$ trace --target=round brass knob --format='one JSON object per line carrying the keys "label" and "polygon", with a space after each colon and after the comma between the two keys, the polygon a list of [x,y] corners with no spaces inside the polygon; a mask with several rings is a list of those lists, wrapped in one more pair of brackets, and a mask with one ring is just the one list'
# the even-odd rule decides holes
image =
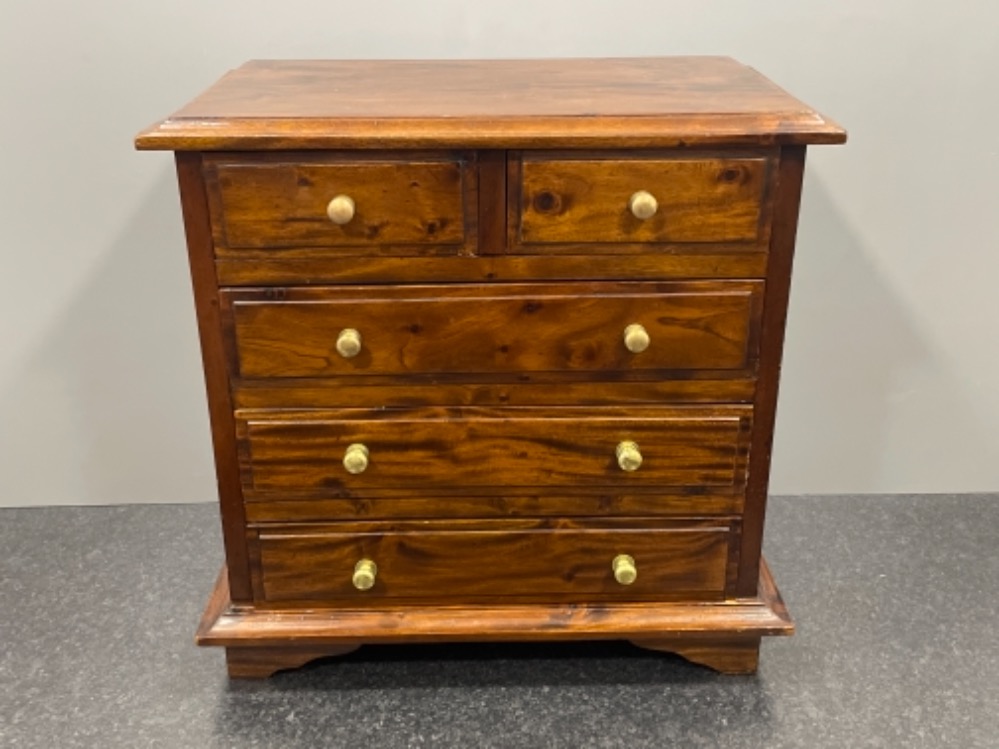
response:
{"label": "round brass knob", "polygon": [[327,215],[332,222],[338,225],[343,225],[348,223],[354,218],[355,212],[355,204],[353,199],[346,195],[337,195],[327,204]]}
{"label": "round brass knob", "polygon": [[360,353],[362,346],[362,340],[361,335],[358,330],[352,328],[348,328],[341,331],[338,336],[336,343],[336,349],[339,354],[345,358],[352,358],[356,356]]}
{"label": "round brass knob", "polygon": [[650,344],[650,336],[642,324],[630,324],[625,328],[623,336],[625,345],[628,350],[633,353],[640,353],[646,350]]}
{"label": "round brass knob", "polygon": [[372,588],[375,584],[377,572],[377,566],[374,561],[367,559],[362,559],[356,563],[352,578],[352,582],[355,588],[362,591],[366,591]]}
{"label": "round brass knob", "polygon": [[637,568],[634,560],[630,555],[622,554],[615,557],[612,562],[612,568],[615,579],[620,585],[630,585],[636,581],[637,577]]}
{"label": "round brass knob", "polygon": [[631,195],[629,202],[629,208],[632,214],[637,218],[641,220],[645,220],[650,218],[656,214],[658,209],[658,203],[655,197],[645,190],[640,190]]}
{"label": "round brass knob", "polygon": [[369,449],[363,444],[355,443],[348,446],[343,457],[343,466],[351,474],[359,474],[364,472],[367,468],[369,464]]}
{"label": "round brass knob", "polygon": [[632,472],[636,470],[641,466],[643,458],[636,443],[632,441],[623,441],[616,446],[616,455],[618,464],[621,469],[627,472]]}

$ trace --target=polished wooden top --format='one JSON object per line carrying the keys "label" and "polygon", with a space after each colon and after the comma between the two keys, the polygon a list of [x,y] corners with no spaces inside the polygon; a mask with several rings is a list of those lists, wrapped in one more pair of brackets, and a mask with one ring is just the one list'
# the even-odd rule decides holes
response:
{"label": "polished wooden top", "polygon": [[843,143],[845,131],[750,68],[726,57],[664,57],[658,58],[491,60],[365,61],[355,60],[251,61],[224,76],[218,83],[172,116],[142,132],[135,141],[140,149],[203,150],[299,148],[465,146],[491,148],[548,147],[665,147],[714,144]]}

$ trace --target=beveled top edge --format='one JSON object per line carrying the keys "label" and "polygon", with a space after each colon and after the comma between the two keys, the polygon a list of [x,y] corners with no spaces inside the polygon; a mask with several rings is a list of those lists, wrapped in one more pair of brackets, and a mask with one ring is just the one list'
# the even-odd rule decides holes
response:
{"label": "beveled top edge", "polygon": [[655,147],[708,144],[843,143],[845,131],[750,68],[726,57],[633,58],[504,60],[254,60],[231,72],[172,116],[141,132],[135,141],[139,149],[209,150],[352,147],[526,147]]}

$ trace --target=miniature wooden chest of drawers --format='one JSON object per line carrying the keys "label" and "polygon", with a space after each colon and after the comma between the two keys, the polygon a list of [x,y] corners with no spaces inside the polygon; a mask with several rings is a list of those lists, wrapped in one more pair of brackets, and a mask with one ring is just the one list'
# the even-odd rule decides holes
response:
{"label": "miniature wooden chest of drawers", "polygon": [[733,673],[755,670],[761,635],[790,634],[793,627],[760,553],[786,307],[806,144],[843,142],[846,133],[751,70],[725,57],[597,60],[251,62],[234,71],[175,115],[137,136],[138,148],[175,150],[206,377],[227,561],[197,634],[200,644],[226,646],[231,676],[261,676],[368,643],[475,640],[627,639]]}

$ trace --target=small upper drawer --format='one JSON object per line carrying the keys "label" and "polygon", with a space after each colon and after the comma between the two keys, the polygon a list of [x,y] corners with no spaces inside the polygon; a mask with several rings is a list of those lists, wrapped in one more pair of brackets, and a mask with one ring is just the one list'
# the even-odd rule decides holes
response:
{"label": "small upper drawer", "polygon": [[528,284],[496,286],[423,286],[388,289],[375,287],[225,290],[223,306],[234,330],[234,372],[246,379],[337,376],[342,375],[383,376],[499,374],[523,379],[533,373],[665,372],[671,370],[745,370],[755,365],[762,281],[694,281],[585,284]]}
{"label": "small upper drawer", "polygon": [[630,157],[610,155],[605,158],[556,154],[526,153],[513,163],[511,183],[513,187],[511,241],[513,245],[599,244],[604,243],[672,244],[695,243],[761,243],[767,231],[766,199],[772,160],[768,155],[701,155]]}
{"label": "small upper drawer", "polygon": [[475,232],[468,229],[469,194],[475,182],[465,159],[421,157],[403,160],[322,154],[281,154],[269,155],[220,156],[206,159],[206,176],[217,256],[238,256],[240,250],[272,248],[333,248],[347,255],[375,247],[394,248],[389,254],[426,254],[428,245],[437,249],[430,254],[455,254]]}

